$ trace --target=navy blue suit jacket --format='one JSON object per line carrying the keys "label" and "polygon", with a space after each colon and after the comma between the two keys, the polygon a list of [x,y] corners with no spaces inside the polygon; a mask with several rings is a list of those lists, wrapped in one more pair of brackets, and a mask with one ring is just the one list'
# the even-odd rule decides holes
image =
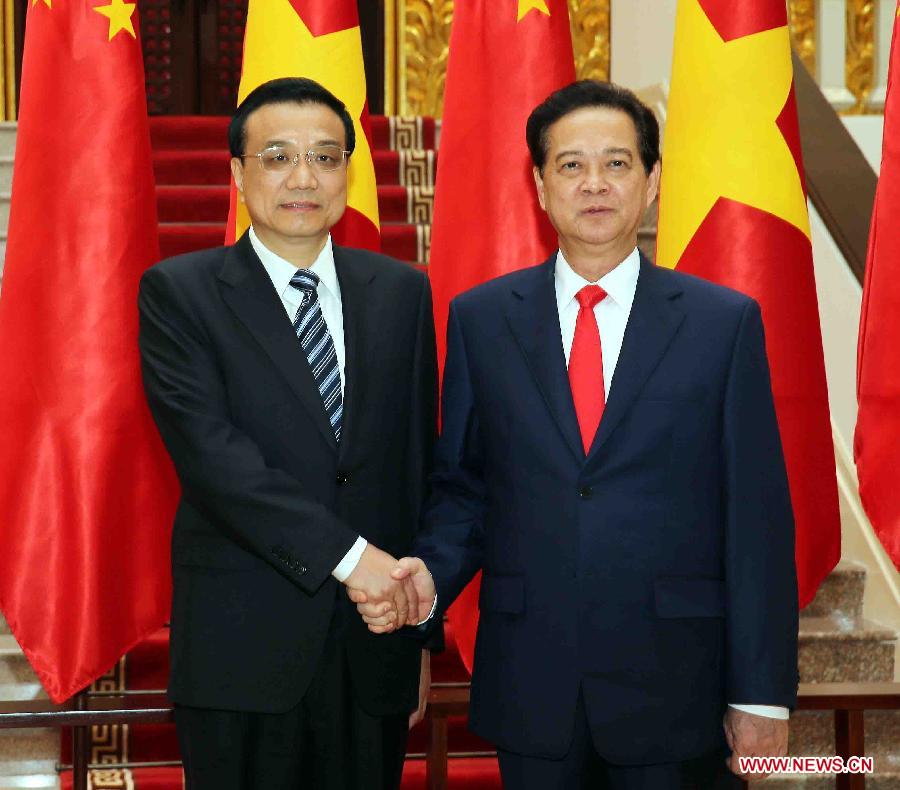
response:
{"label": "navy blue suit jacket", "polygon": [[770,384],[760,310],[752,299],[728,289],[642,261],[634,302],[600,428],[585,458],[566,371],[554,290],[555,255],[544,264],[503,276],[461,295],[451,304],[443,395],[443,424],[425,527],[413,548],[434,575],[442,611],[479,569],[483,569],[470,720],[473,730],[507,751],[558,758],[568,750],[581,686],[595,743],[602,756],[622,765],[681,760],[709,752],[722,743],[722,716],[727,702],[794,706],[797,686],[797,601],[791,504]]}

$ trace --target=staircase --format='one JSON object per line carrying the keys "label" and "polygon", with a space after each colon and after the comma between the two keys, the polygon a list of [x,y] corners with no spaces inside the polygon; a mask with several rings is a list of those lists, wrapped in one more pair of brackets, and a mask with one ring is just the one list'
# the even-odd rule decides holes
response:
{"label": "staircase", "polygon": [[[162,256],[222,244],[228,205],[229,170],[226,137],[227,118],[154,118],[151,122]],[[842,562],[824,584],[814,602],[802,613],[800,631],[800,673],[802,682],[893,680],[895,634],[861,618],[866,576],[864,567]],[[432,119],[373,118],[373,147],[384,252],[424,269],[428,262],[439,127]],[[169,724],[95,729],[92,735],[92,763],[158,763],[155,767],[93,771],[92,785],[95,790],[182,790],[181,768],[166,764],[179,759],[174,730]],[[0,736],[0,790],[24,787],[59,787],[55,763],[71,764],[70,738],[52,731],[7,732]],[[501,786],[492,747],[466,731],[464,716],[449,720],[449,786],[469,790],[495,790]],[[168,633],[164,628],[133,650],[95,685],[99,690],[163,689],[168,671]],[[867,754],[876,757],[876,775],[867,779],[870,790],[900,789],[900,713],[872,712],[866,719]],[[0,617],[0,699],[27,699],[43,695],[4,621]],[[791,722],[791,754],[832,755],[834,747],[830,714],[796,713]],[[4,253],[15,124],[0,124],[0,261]],[[427,734],[422,724],[411,733],[402,790],[422,790]],[[469,678],[459,659],[451,631],[446,652],[433,660],[434,683],[466,683]],[[775,777],[753,786],[762,790],[816,790],[835,787],[833,777]],[[652,259],[655,245],[656,206],[652,206],[640,231],[639,245]],[[71,787],[70,772],[61,773],[62,788]]]}
{"label": "staircase", "polygon": [[[198,118],[160,117],[151,119],[151,126],[160,228],[161,255],[165,257],[201,248],[222,245],[228,209],[230,174],[227,146],[227,118],[214,117]],[[374,162],[376,174],[383,253],[425,267],[429,256],[436,153],[435,149],[436,125],[433,119],[405,119],[376,116],[372,120]]]}
{"label": "staircase", "polygon": [[[866,577],[865,567],[843,560],[823,583],[812,603],[801,611],[799,637],[799,669],[801,683],[893,681],[896,634],[861,617]],[[900,711],[867,711],[865,716],[866,756],[875,757],[875,774],[867,777],[866,790],[900,790]],[[801,711],[791,716],[789,754],[806,756],[830,756],[835,754],[833,713]],[[764,782],[752,783],[753,790],[822,790],[835,788],[834,778],[830,776],[773,776]]]}

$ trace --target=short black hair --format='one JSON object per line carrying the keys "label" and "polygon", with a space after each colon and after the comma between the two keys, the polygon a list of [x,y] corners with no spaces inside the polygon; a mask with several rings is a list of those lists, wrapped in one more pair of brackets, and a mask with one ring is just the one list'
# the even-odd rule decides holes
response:
{"label": "short black hair", "polygon": [[637,133],[640,157],[648,175],[660,158],[659,147],[660,134],[658,122],[652,110],[643,103],[632,91],[612,83],[586,79],[572,83],[554,92],[532,111],[526,126],[526,139],[532,160],[538,170],[543,171],[547,154],[549,128],[563,117],[574,111],[588,107],[604,107],[623,111],[633,120]]}
{"label": "short black hair", "polygon": [[229,149],[232,157],[241,157],[245,154],[246,138],[246,123],[249,116],[258,109],[266,105],[287,103],[306,104],[320,104],[332,109],[340,119],[345,129],[346,149],[352,154],[355,148],[355,132],[353,122],[344,103],[324,87],[311,79],[299,77],[285,77],[263,83],[250,92],[240,104],[231,119],[228,130]]}

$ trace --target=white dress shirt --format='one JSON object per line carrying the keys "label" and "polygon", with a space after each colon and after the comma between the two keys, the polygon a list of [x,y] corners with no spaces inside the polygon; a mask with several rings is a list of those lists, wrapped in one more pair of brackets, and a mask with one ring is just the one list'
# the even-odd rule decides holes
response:
{"label": "white dress shirt", "polygon": [[[317,294],[323,317],[334,344],[340,376],[342,396],[345,388],[345,352],[343,318],[341,296],[334,260],[332,241],[330,235],[314,263],[305,268],[318,276]],[[260,241],[251,225],[249,232],[250,242],[270,279],[292,324],[302,301],[302,292],[292,286],[289,282],[299,268],[270,250]],[[344,582],[356,567],[367,545],[365,539],[360,536],[331,574],[340,582]]]}
{"label": "white dress shirt", "polygon": [[558,254],[555,270],[555,287],[562,342],[567,366],[569,362],[578,314],[580,307],[575,295],[585,286],[598,285],[607,293],[607,297],[593,307],[600,335],[603,361],[603,371],[605,391],[608,397],[636,290],[640,267],[640,257],[636,248],[625,260],[595,283],[587,281],[573,270],[565,259],[561,250]]}
{"label": "white dress shirt", "polygon": [[[569,361],[577,317],[580,307],[575,295],[585,286],[598,285],[607,293],[607,297],[593,307],[600,333],[605,391],[608,399],[625,332],[635,295],[640,272],[640,257],[637,247],[626,259],[596,282],[587,281],[572,269],[560,250],[557,256],[554,279],[562,342],[567,366]],[[732,704],[731,707],[753,714],[780,719],[789,719],[788,709],[780,706]]]}

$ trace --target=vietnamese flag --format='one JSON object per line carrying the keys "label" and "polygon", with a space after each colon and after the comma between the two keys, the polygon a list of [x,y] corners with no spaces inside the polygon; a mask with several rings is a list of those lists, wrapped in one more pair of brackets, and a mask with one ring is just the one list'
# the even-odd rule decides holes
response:
{"label": "vietnamese flag", "polygon": [[795,96],[785,0],[678,0],[671,94],[669,99],[661,191],[657,263],[722,283],[752,296],[761,304],[777,415],[784,450],[796,526],[796,558],[800,604],[806,606],[840,557],[840,528],[834,457]]}
{"label": "vietnamese flag", "polygon": [[110,668],[128,648],[165,624],[170,606],[169,536],[178,493],[176,478],[145,403],[139,365],[137,295],[140,275],[159,258],[155,195],[136,4],[115,0],[37,0],[28,6],[17,143],[5,267],[0,304],[0,580],[0,603],[12,630],[50,697],[57,702],[72,696]]}
{"label": "vietnamese flag", "polygon": [[[249,0],[244,42],[242,76],[239,88],[238,105],[254,89],[264,82],[283,77],[305,77],[316,81],[344,102],[354,123],[357,146],[348,164],[348,204],[344,216],[332,230],[334,241],[339,244],[380,251],[380,232],[376,183],[372,150],[363,56],[356,0]],[[232,181],[230,210],[226,230],[226,243],[232,243],[246,231],[250,223],[245,207],[237,201],[237,191]]]}
{"label": "vietnamese flag", "polygon": [[882,162],[871,226],[859,337],[857,375],[858,415],[855,438],[855,456],[862,502],[876,532],[895,565],[900,569],[900,491],[896,472],[900,464],[900,316],[900,196],[900,97],[895,80],[900,76],[900,5],[895,22],[886,100]]}
{"label": "vietnamese flag", "polygon": [[[444,362],[449,301],[459,293],[496,276],[539,263],[556,248],[556,234],[538,204],[525,137],[526,121],[532,110],[551,93],[576,79],[567,0],[469,0],[455,4],[451,34],[436,185],[429,272],[433,292],[440,364]],[[464,664],[471,670],[478,613],[478,577],[463,592],[448,613]]]}

